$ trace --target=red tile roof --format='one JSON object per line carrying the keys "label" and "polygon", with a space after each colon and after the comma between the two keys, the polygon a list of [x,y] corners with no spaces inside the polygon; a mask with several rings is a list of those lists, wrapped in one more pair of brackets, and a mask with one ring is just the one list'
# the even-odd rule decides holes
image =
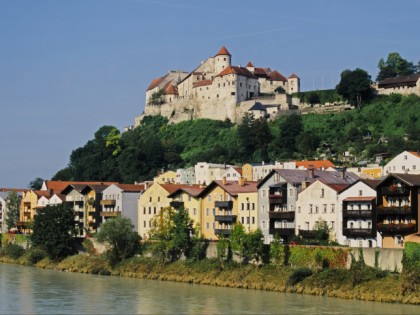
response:
{"label": "red tile roof", "polygon": [[170,194],[171,194],[174,192],[179,189],[192,187],[196,187],[196,188],[200,187],[200,185],[196,185],[180,184],[160,184],[160,186],[164,189]]}
{"label": "red tile roof", "polygon": [[335,166],[331,161],[327,160],[315,160],[311,161],[295,161],[296,166],[297,168],[302,167],[306,168],[307,169],[310,167],[317,169],[325,168],[324,169],[331,167],[335,167]]}
{"label": "red tile roof", "polygon": [[257,79],[257,78],[254,74],[244,67],[232,66],[226,68],[217,75],[215,76],[222,76],[230,74],[234,74],[243,76],[251,78]]}
{"label": "red tile roof", "polygon": [[254,66],[251,61],[249,61],[246,66],[247,67],[254,67]]}
{"label": "red tile roof", "polygon": [[277,70],[273,70],[275,71],[269,73],[268,78],[273,81],[280,81],[287,82],[286,76],[285,78],[281,73],[280,74]]}
{"label": "red tile roof", "polygon": [[193,87],[197,87],[210,85],[212,84],[212,80],[210,79],[208,80],[204,80],[198,81],[193,83]]}
{"label": "red tile roof", "polygon": [[231,56],[231,55],[227,49],[223,46],[218,52],[215,56],[222,55],[227,55]]}
{"label": "red tile roof", "polygon": [[289,80],[290,79],[294,78],[299,79],[299,78],[294,72],[293,74],[289,76]]}
{"label": "red tile roof", "polygon": [[175,88],[175,86],[171,84],[171,82],[165,87],[164,94],[167,95],[178,95],[178,90],[176,86]]}
{"label": "red tile roof", "polygon": [[204,190],[204,187],[200,187],[195,185],[193,186],[192,186],[180,188],[176,190],[167,197],[172,198],[174,197],[182,192],[184,192],[191,196],[196,197]]}
{"label": "red tile roof", "polygon": [[211,191],[213,187],[218,186],[219,186],[232,196],[237,196],[239,192],[240,193],[249,193],[256,192],[258,191],[257,186],[258,182],[246,181],[244,181],[244,185],[240,185],[237,181],[227,181],[226,184],[223,184],[223,181],[219,180],[216,181],[212,181],[203,191],[200,195],[202,196],[206,194],[207,192]]}
{"label": "red tile roof", "polygon": [[407,151],[410,153],[414,155],[419,158],[420,158],[420,153],[419,152]]}
{"label": "red tile roof", "polygon": [[153,79],[148,88],[147,87],[147,91],[154,89],[156,87],[163,81],[164,77],[161,77]]}
{"label": "red tile roof", "polygon": [[268,75],[271,71],[271,69],[269,68],[254,68],[253,74],[258,77],[268,77]]}
{"label": "red tile roof", "polygon": [[13,188],[0,188],[0,191],[3,192],[12,192],[10,191],[19,192],[26,192],[30,190],[31,189],[27,189]]}
{"label": "red tile roof", "polygon": [[114,184],[121,189],[126,192],[141,192],[145,190],[145,188],[143,184]]}
{"label": "red tile roof", "polygon": [[105,185],[116,184],[116,182],[93,182],[73,181],[54,181],[46,180],[45,182],[47,190],[52,190],[55,192],[60,192],[64,189],[69,185],[96,185],[101,184]]}
{"label": "red tile roof", "polygon": [[341,192],[345,190],[350,184],[332,184],[324,183],[328,186],[332,188],[338,192]]}

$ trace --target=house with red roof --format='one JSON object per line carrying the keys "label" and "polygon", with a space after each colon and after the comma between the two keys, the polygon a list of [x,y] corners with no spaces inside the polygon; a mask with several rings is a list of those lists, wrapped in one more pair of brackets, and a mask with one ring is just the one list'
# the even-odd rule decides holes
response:
{"label": "house with red roof", "polygon": [[[262,107],[270,110],[269,117],[277,115],[280,110],[289,110],[291,103],[291,94],[300,91],[300,78],[295,74],[286,77],[277,70],[272,70],[268,67],[256,67],[250,62],[245,66],[233,65],[232,56],[226,47],[222,47],[215,55],[201,62],[196,68],[189,72],[179,71],[170,71],[166,75],[153,79],[146,90],[146,101],[144,114],[136,117],[135,125],[140,124],[141,119],[146,115],[160,115],[165,116],[173,122],[177,122],[190,119],[203,118],[222,120],[229,119],[235,122],[240,122],[243,115],[253,107],[256,102],[260,102]],[[256,112],[254,108],[250,113]]]}

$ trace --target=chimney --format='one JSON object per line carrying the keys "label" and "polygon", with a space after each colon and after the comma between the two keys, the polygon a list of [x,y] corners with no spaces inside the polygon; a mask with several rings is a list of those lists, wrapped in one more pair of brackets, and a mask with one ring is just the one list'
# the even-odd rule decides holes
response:
{"label": "chimney", "polygon": [[239,176],[238,181],[239,186],[244,186],[245,182],[244,184],[244,178],[242,177],[240,177]]}
{"label": "chimney", "polygon": [[314,179],[314,167],[311,165],[309,165],[308,169],[308,173],[309,179]]}
{"label": "chimney", "polygon": [[307,188],[307,184],[306,181],[302,181],[301,187],[302,185],[302,190],[305,190]]}
{"label": "chimney", "polygon": [[341,176],[343,180],[345,180],[346,168],[347,167],[343,167],[341,171]]}
{"label": "chimney", "polygon": [[222,180],[223,185],[226,185],[227,181],[225,175],[224,177],[223,175]]}

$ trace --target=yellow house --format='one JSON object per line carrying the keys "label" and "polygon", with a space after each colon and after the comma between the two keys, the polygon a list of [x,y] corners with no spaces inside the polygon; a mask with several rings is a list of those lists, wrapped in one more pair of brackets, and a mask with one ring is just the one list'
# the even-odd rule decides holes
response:
{"label": "yellow house", "polygon": [[360,176],[361,178],[370,179],[378,179],[382,178],[383,174],[383,170],[382,167],[371,167],[369,168],[362,168],[360,171]]}
{"label": "yellow house", "polygon": [[172,198],[173,201],[170,202],[170,204],[174,209],[179,209],[182,205],[188,214],[190,219],[193,221],[193,225],[202,235],[202,215],[201,206],[202,200],[197,196],[205,189],[197,185],[192,186],[180,188],[167,197]]}
{"label": "yellow house", "polygon": [[34,217],[37,213],[37,209],[38,199],[44,196],[50,199],[50,191],[30,190],[31,191],[24,192],[22,198],[20,206],[20,219],[21,225],[25,230],[27,223],[28,223],[34,220]]}
{"label": "yellow house", "polygon": [[152,219],[155,215],[159,214],[162,209],[166,207],[169,207],[172,200],[173,199],[168,196],[175,191],[180,188],[189,187],[189,185],[173,184],[162,184],[155,182],[148,188],[144,192],[138,199],[138,230],[139,234],[143,239],[147,239],[151,226],[152,228]]}
{"label": "yellow house", "polygon": [[154,181],[160,184],[175,184],[177,181],[177,173],[173,171],[167,171],[155,177]]}
{"label": "yellow house", "polygon": [[253,166],[251,164],[247,163],[242,166],[242,177],[247,181],[253,181]]}
{"label": "yellow house", "polygon": [[[255,205],[255,213],[257,210],[257,206],[255,201],[257,197],[251,196],[245,194],[256,193],[257,191],[256,182],[246,182],[242,177],[236,182],[228,181],[224,178],[220,181],[213,181],[201,192],[199,196],[202,200],[202,218],[203,224],[202,228],[203,236],[208,239],[217,240],[222,235],[229,236],[233,225],[238,222],[238,210],[240,203],[245,204],[249,201],[245,200],[248,196],[250,202],[254,201]],[[254,218],[255,225],[258,221],[257,218]],[[240,218],[245,217],[245,211]],[[244,194],[240,199],[239,194]]]}
{"label": "yellow house", "polygon": [[[255,185],[255,191],[249,192],[238,192],[238,216],[237,221],[241,223],[245,228],[245,232],[250,232],[255,231],[258,227],[258,191]],[[255,183],[256,186],[256,182],[251,182]]]}

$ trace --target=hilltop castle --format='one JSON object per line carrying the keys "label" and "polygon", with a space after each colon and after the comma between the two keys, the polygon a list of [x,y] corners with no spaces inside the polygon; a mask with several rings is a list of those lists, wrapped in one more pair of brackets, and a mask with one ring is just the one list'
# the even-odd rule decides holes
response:
{"label": "hilltop castle", "polygon": [[277,71],[269,68],[257,68],[250,62],[244,67],[231,65],[232,56],[226,48],[222,47],[214,57],[209,57],[191,72],[177,71],[170,71],[164,76],[152,80],[146,92],[146,100],[144,113],[135,119],[135,126],[139,125],[143,117],[147,115],[161,115],[167,117],[170,121],[177,122],[190,119],[205,118],[220,120],[229,119],[233,122],[240,122],[243,115],[247,112],[253,113],[255,118],[264,117],[271,118],[277,116],[280,111],[291,109],[292,101],[291,94],[300,91],[300,80],[295,73],[287,78]]}

